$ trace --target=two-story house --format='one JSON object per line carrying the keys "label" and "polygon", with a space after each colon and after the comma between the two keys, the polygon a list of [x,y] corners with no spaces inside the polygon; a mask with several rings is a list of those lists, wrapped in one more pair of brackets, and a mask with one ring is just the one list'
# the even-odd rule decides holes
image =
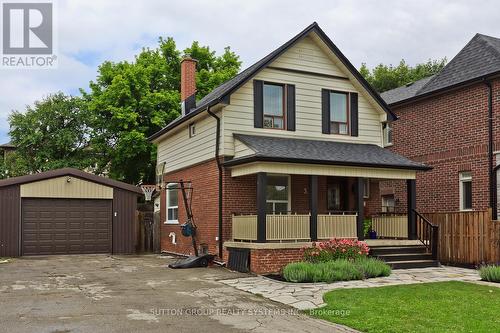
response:
{"label": "two-story house", "polygon": [[[500,148],[500,38],[476,34],[452,60],[438,73],[431,77],[382,93],[382,97],[398,117],[398,121],[389,127],[392,134],[386,145],[391,151],[433,167],[431,171],[417,174],[417,187],[419,194],[416,207],[422,212],[484,210],[492,208],[493,219],[497,218],[498,213]],[[396,181],[384,181],[373,187],[374,194],[370,199],[370,206],[378,205],[377,211],[405,210],[407,193],[403,183]]]}
{"label": "two-story house", "polygon": [[386,104],[317,24],[313,23],[293,38],[195,103],[195,83],[196,61],[186,56],[181,65],[181,97],[183,101],[183,115],[149,138],[158,145],[158,168],[162,185],[161,195],[162,250],[175,253],[190,253],[191,240],[180,235],[180,225],[186,218],[177,182],[181,180],[190,181],[193,188],[192,209],[198,229],[198,239],[201,249],[213,253],[226,260],[228,256],[249,258],[251,271],[260,273],[277,271],[288,262],[299,260],[302,247],[316,240],[335,238],[363,238],[364,202],[372,180],[393,179],[405,180],[409,191],[408,238],[416,239],[416,224],[413,210],[416,198],[415,185],[416,171],[429,168],[383,148],[383,124],[397,119]]}

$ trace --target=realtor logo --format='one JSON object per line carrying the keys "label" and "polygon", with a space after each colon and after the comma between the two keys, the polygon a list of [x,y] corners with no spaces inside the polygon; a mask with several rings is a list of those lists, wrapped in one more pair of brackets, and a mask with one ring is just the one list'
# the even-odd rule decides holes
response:
{"label": "realtor logo", "polygon": [[39,3],[13,2],[3,2],[2,7],[2,60],[1,64],[3,68],[10,67],[18,68],[22,67],[27,68],[41,68],[54,67],[57,58],[54,54],[54,46],[53,25],[54,21],[53,10],[53,4],[50,2]]}

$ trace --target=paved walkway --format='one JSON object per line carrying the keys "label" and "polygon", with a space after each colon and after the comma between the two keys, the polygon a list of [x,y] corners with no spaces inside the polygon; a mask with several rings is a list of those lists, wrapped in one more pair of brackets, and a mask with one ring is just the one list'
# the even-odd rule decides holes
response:
{"label": "paved walkway", "polygon": [[235,288],[259,295],[277,302],[289,305],[295,308],[302,310],[316,308],[325,305],[323,301],[323,294],[331,290],[346,288],[358,288],[377,287],[394,285],[448,281],[464,281],[475,282],[485,284],[489,283],[479,282],[480,278],[476,270],[446,266],[418,269],[405,269],[393,270],[389,277],[373,278],[372,279],[330,283],[292,283],[276,281],[262,276],[240,278],[220,281]]}

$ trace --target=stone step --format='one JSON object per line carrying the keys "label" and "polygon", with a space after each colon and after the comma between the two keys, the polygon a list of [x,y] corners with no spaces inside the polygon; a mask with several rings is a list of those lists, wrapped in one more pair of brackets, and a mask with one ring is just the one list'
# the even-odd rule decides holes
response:
{"label": "stone step", "polygon": [[440,265],[438,261],[434,260],[413,260],[409,261],[399,261],[387,262],[392,268],[393,269],[405,269],[420,268],[435,267],[439,267]]}

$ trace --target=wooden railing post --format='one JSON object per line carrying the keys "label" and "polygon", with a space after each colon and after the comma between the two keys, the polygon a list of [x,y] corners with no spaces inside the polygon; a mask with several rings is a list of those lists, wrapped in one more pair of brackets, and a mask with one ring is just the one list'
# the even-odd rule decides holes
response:
{"label": "wooden railing post", "polygon": [[439,233],[439,227],[437,226],[433,226],[432,229],[432,248],[431,250],[433,259],[436,260],[438,259],[438,251]]}
{"label": "wooden railing post", "polygon": [[416,183],[415,179],[407,179],[407,200],[408,222],[408,239],[413,240],[417,239],[416,216],[415,212],[416,206]]}

